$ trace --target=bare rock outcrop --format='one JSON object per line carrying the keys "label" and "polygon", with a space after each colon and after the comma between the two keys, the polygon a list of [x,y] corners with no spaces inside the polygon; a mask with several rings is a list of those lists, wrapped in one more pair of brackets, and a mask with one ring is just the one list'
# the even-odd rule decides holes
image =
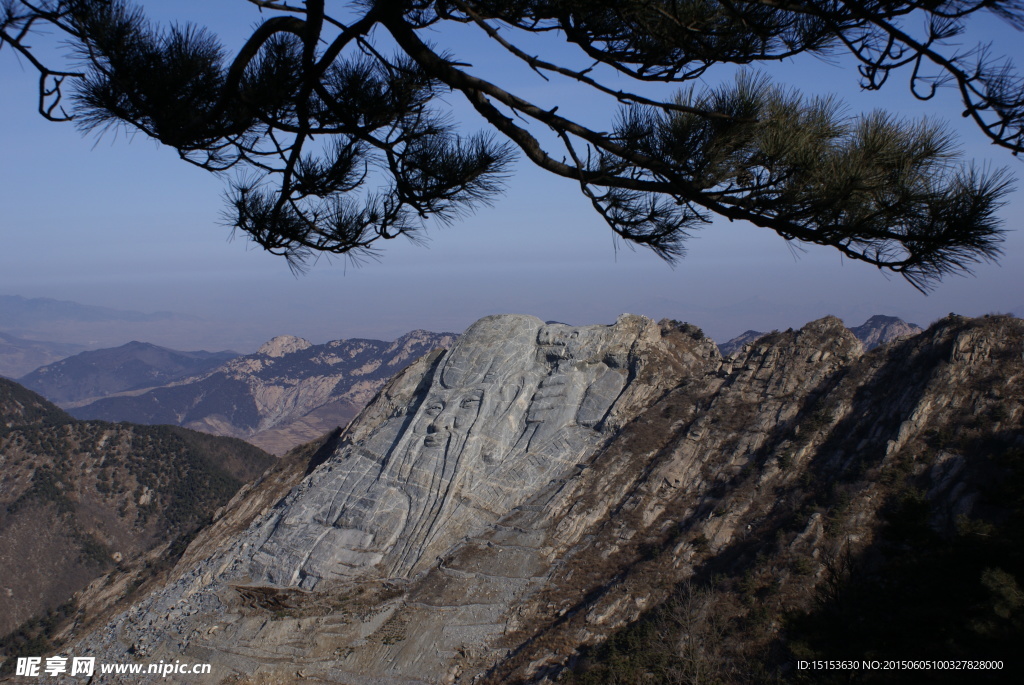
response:
{"label": "bare rock outcrop", "polygon": [[[356,684],[391,683],[550,682],[577,663],[582,653],[666,602],[681,582],[719,576],[740,578],[762,607],[801,606],[827,574],[835,549],[864,550],[874,543],[881,513],[896,484],[908,479],[930,501],[930,525],[940,531],[972,515],[992,466],[971,462],[979,445],[1024,448],[1024,323],[1009,317],[943,320],[919,336],[869,352],[837,318],[827,317],[798,330],[766,335],[727,359],[693,326],[624,315],[612,326],[569,327],[524,316],[487,317],[470,328],[450,351],[430,353],[396,376],[283,499],[276,496],[303,475],[295,470],[237,496],[216,523],[197,538],[165,586],[71,646],[71,651],[110,661],[176,659],[214,663],[210,682],[287,683],[299,678]],[[759,620],[765,641],[778,635],[779,623]]]}
{"label": "bare rock outcrop", "polygon": [[312,343],[304,339],[290,335],[282,335],[276,337],[265,343],[257,350],[257,354],[264,355],[270,357],[277,358],[312,347]]}

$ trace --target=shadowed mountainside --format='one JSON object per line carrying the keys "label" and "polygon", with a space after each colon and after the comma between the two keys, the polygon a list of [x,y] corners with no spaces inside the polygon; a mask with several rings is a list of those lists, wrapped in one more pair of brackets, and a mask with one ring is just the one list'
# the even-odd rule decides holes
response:
{"label": "shadowed mountainside", "polygon": [[166,384],[183,378],[208,372],[239,355],[230,351],[215,352],[199,351],[182,352],[142,342],[133,341],[119,347],[83,352],[37,369],[16,380],[21,384],[39,393],[51,401],[65,408],[124,391],[136,391]]}
{"label": "shadowed mountainside", "polygon": [[[213,512],[230,498],[241,485],[259,475],[274,459],[268,454],[239,440],[211,436],[172,426],[140,426],[76,420],[40,396],[11,381],[0,379],[0,622],[0,636],[31,619],[39,621],[59,616],[74,593],[113,568],[126,569],[146,555],[150,564],[171,564],[199,527],[208,523]],[[32,628],[3,642],[6,650],[32,644]]]}

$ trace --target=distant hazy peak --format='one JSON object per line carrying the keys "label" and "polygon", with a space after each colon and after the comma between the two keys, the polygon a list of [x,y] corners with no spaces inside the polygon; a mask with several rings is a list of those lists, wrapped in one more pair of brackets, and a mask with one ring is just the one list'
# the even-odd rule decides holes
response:
{"label": "distant hazy peak", "polygon": [[[896,324],[902,324],[906,323],[899,317],[883,315],[873,315],[860,327],[877,326],[882,326]],[[908,324],[912,326],[917,327],[915,324]]]}
{"label": "distant hazy peak", "polygon": [[894,340],[912,336],[922,332],[921,328],[915,324],[908,323],[897,317],[881,315],[873,315],[864,324],[850,329],[864,345],[869,350],[881,344]]}
{"label": "distant hazy peak", "polygon": [[272,357],[282,357],[289,354],[312,347],[312,343],[304,339],[290,335],[281,335],[270,340],[258,349],[256,353]]}
{"label": "distant hazy peak", "polygon": [[766,333],[750,329],[740,335],[724,343],[718,345],[718,349],[723,356],[730,356],[748,343],[753,342],[767,334]]}

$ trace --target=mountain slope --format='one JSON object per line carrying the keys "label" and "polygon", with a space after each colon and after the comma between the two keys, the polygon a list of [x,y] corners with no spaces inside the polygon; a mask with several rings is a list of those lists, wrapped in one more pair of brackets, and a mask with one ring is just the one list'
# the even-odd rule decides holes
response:
{"label": "mountain slope", "polygon": [[61,605],[93,579],[119,565],[128,564],[151,550],[176,545],[179,554],[186,541],[246,481],[253,479],[273,461],[269,455],[238,440],[210,436],[171,426],[157,427],[77,421],[40,396],[11,381],[0,379],[0,568],[0,636],[7,633],[26,620]]}
{"label": "mountain slope", "polygon": [[[796,331],[769,334],[726,360],[695,327],[624,316],[613,326],[571,327],[510,316],[481,319],[448,351],[427,355],[393,379],[351,425],[309,460],[281,464],[276,475],[242,492],[187,550],[166,584],[66,648],[110,662],[172,660],[212,662],[216,681],[255,683],[295,682],[412,683],[807,682],[795,659],[1004,659],[1004,670],[972,674],[978,682],[1013,682],[1021,666],[1012,660],[1024,632],[1020,599],[1024,562],[1024,322],[1010,317],[947,318],[920,335],[868,351],[838,319],[827,317]],[[898,682],[902,672],[859,673],[864,682]],[[942,683],[962,673],[929,672],[929,680]]]}
{"label": "mountain slope", "polygon": [[423,354],[452,344],[455,335],[414,331],[393,342],[353,339],[315,345],[294,336],[280,336],[266,343],[254,354],[237,357],[212,371],[139,394],[108,397],[68,410],[78,418],[153,424],[175,424],[215,434],[243,438],[277,455],[348,422],[392,375]]}
{"label": "mountain slope", "polygon": [[31,391],[17,383],[6,379],[0,379],[0,435],[16,426],[58,425],[71,422],[73,419],[61,409],[36,393]]}
{"label": "mountain slope", "polygon": [[54,363],[43,366],[18,379],[19,383],[41,394],[55,403],[67,406],[125,391],[132,391],[162,385],[187,377],[205,373],[238,356],[236,352],[177,351],[143,342],[133,341],[119,347],[83,352]]}

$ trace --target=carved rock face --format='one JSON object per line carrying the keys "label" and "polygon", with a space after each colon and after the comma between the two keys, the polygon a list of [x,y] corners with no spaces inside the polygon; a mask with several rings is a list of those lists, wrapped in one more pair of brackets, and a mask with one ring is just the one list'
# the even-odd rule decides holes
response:
{"label": "carved rock face", "polygon": [[324,580],[343,580],[361,576],[409,577],[431,566],[458,540],[510,511],[540,486],[568,474],[599,440],[604,422],[626,386],[634,347],[641,338],[661,336],[654,324],[643,317],[624,316],[613,326],[574,327],[545,323],[531,316],[490,316],[474,324],[422,383],[417,402],[386,419],[362,441],[345,446],[313,473],[287,499],[276,519],[261,528],[271,531],[262,543],[256,542],[249,575],[254,581],[311,589]]}

